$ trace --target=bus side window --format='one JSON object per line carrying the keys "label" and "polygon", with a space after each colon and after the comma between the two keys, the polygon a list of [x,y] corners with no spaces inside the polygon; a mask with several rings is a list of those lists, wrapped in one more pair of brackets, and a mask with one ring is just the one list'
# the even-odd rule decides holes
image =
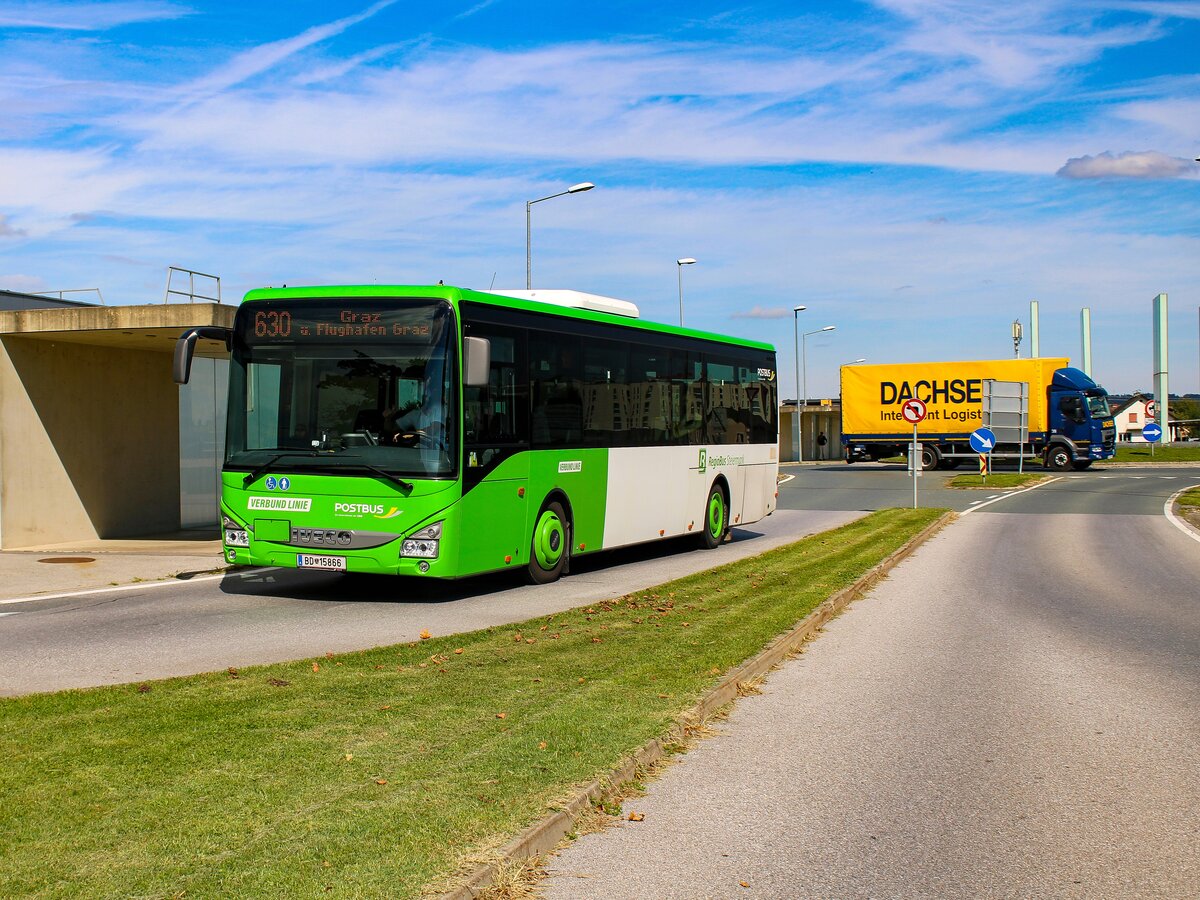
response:
{"label": "bus side window", "polygon": [[579,338],[568,335],[531,331],[529,339],[530,367],[530,383],[532,406],[532,442],[535,447],[573,447],[582,445],[582,423],[583,409],[581,356]]}
{"label": "bus side window", "polygon": [[760,377],[759,371],[772,365],[769,359],[760,366],[756,360],[748,362],[739,367],[739,382],[744,392],[748,409],[749,441],[756,443],[769,443],[778,439],[776,419],[776,382],[772,380],[765,380]]}
{"label": "bus side window", "polygon": [[519,374],[519,343],[515,331],[490,326],[476,326],[471,329],[472,336],[486,337],[491,345],[489,384],[485,387],[464,387],[464,420],[466,444],[478,447],[491,447],[526,442],[526,395],[524,381]]}
{"label": "bus side window", "polygon": [[738,420],[739,388],[734,364],[728,358],[710,356],[706,357],[705,423],[709,442],[715,444],[728,444],[745,443],[748,430],[745,424]]}
{"label": "bus side window", "polygon": [[630,413],[629,390],[627,381],[629,356],[627,345],[612,340],[599,339],[586,343],[583,349],[583,434],[585,445],[601,447],[620,446],[628,443],[628,421]]}

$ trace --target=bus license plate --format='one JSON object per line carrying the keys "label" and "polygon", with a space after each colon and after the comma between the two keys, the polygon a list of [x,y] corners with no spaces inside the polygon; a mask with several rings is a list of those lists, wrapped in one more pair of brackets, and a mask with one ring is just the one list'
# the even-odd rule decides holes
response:
{"label": "bus license plate", "polygon": [[346,571],[346,559],[342,557],[318,555],[297,554],[297,567],[342,571]]}

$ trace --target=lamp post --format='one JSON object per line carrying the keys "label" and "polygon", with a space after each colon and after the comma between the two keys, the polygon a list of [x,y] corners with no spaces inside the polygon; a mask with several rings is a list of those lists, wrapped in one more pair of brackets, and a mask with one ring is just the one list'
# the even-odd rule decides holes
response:
{"label": "lamp post", "polygon": [[593,183],[585,182],[571,186],[567,190],[526,202],[526,238],[527,274],[526,289],[531,291],[531,208],[533,204],[556,198],[561,196],[589,191],[595,187]]}
{"label": "lamp post", "polygon": [[[811,335],[835,330],[836,326],[831,325],[805,333],[801,337],[801,351],[803,382],[803,402],[799,412],[801,417],[807,406],[807,384],[806,361],[806,338]],[[802,447],[800,453],[800,461],[802,461]]]}
{"label": "lamp post", "polygon": [[866,358],[860,358],[847,362],[842,365],[854,365],[866,362]]}
{"label": "lamp post", "polygon": [[798,329],[798,313],[805,310],[807,306],[801,305],[793,308],[794,318],[794,337],[795,383],[797,398],[797,408],[795,434],[796,460],[802,462],[802,454],[800,448],[800,411],[799,398],[801,386],[800,371],[800,359]]}
{"label": "lamp post", "polygon": [[693,258],[679,258],[677,262],[679,301],[679,323],[681,328],[683,325],[683,301],[682,278],[682,268],[686,265],[692,265],[696,264],[697,260]]}

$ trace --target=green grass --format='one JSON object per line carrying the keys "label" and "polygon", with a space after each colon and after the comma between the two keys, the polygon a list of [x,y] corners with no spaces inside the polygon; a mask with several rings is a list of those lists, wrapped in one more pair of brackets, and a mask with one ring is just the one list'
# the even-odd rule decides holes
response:
{"label": "green grass", "polygon": [[1186,462],[1200,462],[1200,444],[1189,443],[1183,444],[1173,444],[1166,447],[1154,446],[1153,452],[1148,444],[1118,443],[1114,459],[1105,462],[1146,462],[1163,463]]}
{"label": "green grass", "polygon": [[976,474],[962,474],[955,476],[947,482],[947,487],[958,488],[984,488],[993,489],[1018,487],[1041,481],[1047,477],[1046,473],[1040,470],[1033,472],[994,472],[988,475],[985,482],[983,476]]}
{"label": "green grass", "polygon": [[0,896],[128,896],[248,897],[413,896],[544,815],[549,805],[660,734],[729,668],[740,663],[937,517],[940,510],[885,510],[844,527],[759,556],[616,600],[507,627],[340,656],[133,685],[0,700]]}
{"label": "green grass", "polygon": [[1177,499],[1178,505],[1186,509],[1195,509],[1200,510],[1200,488],[1187,491]]}

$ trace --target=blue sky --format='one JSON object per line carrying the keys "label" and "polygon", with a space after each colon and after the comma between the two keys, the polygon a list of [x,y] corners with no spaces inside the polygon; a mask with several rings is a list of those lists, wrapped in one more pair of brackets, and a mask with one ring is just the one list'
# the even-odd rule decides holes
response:
{"label": "blue sky", "polygon": [[863,356],[872,362],[1010,356],[1010,324],[1040,300],[1042,354],[1079,358],[1079,308],[1092,309],[1094,374],[1112,390],[1151,389],[1151,297],[1163,290],[1171,296],[1171,389],[1200,392],[1200,122],[1200,0],[925,2],[602,4],[519,2],[222,4],[122,0],[81,4],[0,0],[0,288],[36,291],[97,286],[109,303],[161,302],[168,264],[220,274],[227,298],[268,284],[445,282],[473,288],[524,286],[524,203],[587,179],[598,189],[534,206],[534,286],[574,288],[634,300],[650,320],[676,321],[678,256],[700,260],[683,271],[687,325],[772,341],[778,346],[784,394],[793,394],[793,305],[806,332],[832,323],[838,330],[806,339],[809,396],[835,394],[837,365]]}

